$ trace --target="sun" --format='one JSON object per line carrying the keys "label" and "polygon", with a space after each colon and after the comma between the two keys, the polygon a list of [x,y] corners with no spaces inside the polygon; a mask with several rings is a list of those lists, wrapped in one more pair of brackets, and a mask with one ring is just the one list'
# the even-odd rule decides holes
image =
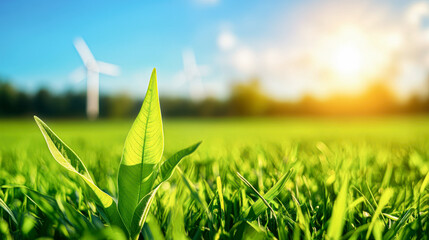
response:
{"label": "sun", "polygon": [[339,27],[326,34],[319,39],[318,43],[314,45],[314,51],[316,55],[316,65],[323,74],[327,87],[339,90],[345,90],[358,91],[370,83],[379,73],[386,61],[383,47],[378,44],[377,38],[372,34],[368,33],[357,26],[352,25]]}
{"label": "sun", "polygon": [[344,80],[350,80],[354,78],[359,78],[369,70],[367,64],[371,62],[370,51],[371,51],[369,41],[366,35],[356,27],[352,27],[348,26],[341,29],[329,42],[328,48],[329,50],[326,55],[328,67],[338,77]]}
{"label": "sun", "polygon": [[340,45],[333,50],[331,55],[329,64],[331,65],[330,67],[341,77],[352,77],[360,74],[363,70],[365,58],[363,50],[356,43],[352,42],[348,42]]}

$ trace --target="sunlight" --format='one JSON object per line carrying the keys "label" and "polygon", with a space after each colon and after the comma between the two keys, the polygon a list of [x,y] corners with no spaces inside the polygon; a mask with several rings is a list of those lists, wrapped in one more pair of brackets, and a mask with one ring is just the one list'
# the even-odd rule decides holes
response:
{"label": "sunlight", "polygon": [[371,51],[368,37],[363,34],[357,26],[348,26],[342,28],[335,34],[332,37],[327,43],[329,51],[326,55],[328,67],[333,73],[343,81],[353,81],[351,80],[361,78],[370,71],[371,66],[367,64],[373,61],[369,55]]}
{"label": "sunlight", "polygon": [[361,29],[356,25],[338,26],[335,31],[326,33],[325,37],[321,39],[320,43],[314,47],[316,54],[316,63],[322,71],[329,73],[330,87],[339,90],[350,90],[355,92],[366,87],[368,83],[378,77],[386,62],[387,56],[386,52],[388,47],[379,44],[380,40],[373,34],[367,33]]}
{"label": "sunlight", "polygon": [[362,50],[358,46],[351,42],[338,46],[332,53],[330,61],[331,66],[340,76],[349,77],[359,74],[362,70],[364,62],[364,58]]}

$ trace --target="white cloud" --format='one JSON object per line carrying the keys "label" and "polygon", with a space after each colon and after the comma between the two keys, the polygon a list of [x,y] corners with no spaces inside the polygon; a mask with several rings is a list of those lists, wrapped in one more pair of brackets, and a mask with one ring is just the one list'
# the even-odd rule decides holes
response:
{"label": "white cloud", "polygon": [[235,36],[232,32],[228,31],[222,31],[219,35],[217,40],[217,44],[220,50],[227,51],[233,49],[235,46],[237,41]]}
{"label": "white cloud", "polygon": [[406,12],[405,16],[408,23],[414,26],[418,27],[420,24],[422,19],[429,16],[429,3],[424,1],[420,1],[414,3],[409,6]]}
{"label": "white cloud", "polygon": [[246,74],[250,74],[254,73],[256,65],[256,56],[254,52],[251,48],[243,46],[239,48],[232,53],[232,65],[240,72]]}
{"label": "white cloud", "polygon": [[[285,33],[274,36],[268,34],[264,37],[243,38],[230,31],[221,32],[218,37],[219,57],[218,62],[228,74],[229,79],[244,79],[256,76],[261,78],[263,88],[272,94],[281,98],[290,98],[294,99],[307,93],[319,96],[324,96],[334,93],[349,91],[354,93],[363,89],[367,85],[384,78],[391,79],[392,87],[396,88],[401,95],[405,96],[415,92],[421,92],[426,86],[427,77],[429,73],[429,29],[425,29],[421,21],[429,16],[429,2],[417,2],[402,10],[395,10],[389,5],[381,5],[368,1],[353,1],[342,4],[335,4],[309,5],[296,11],[296,17],[283,21],[292,25]],[[353,80],[345,80],[335,74],[341,71],[334,72],[329,68],[333,65],[326,56],[332,55],[335,50],[342,49],[337,46],[349,41],[358,46],[363,53],[360,63],[364,73]],[[341,29],[348,27],[356,30],[356,35],[341,41]],[[279,25],[278,29],[281,33],[283,25]]]}
{"label": "white cloud", "polygon": [[423,68],[413,62],[408,61],[404,60],[400,66],[400,71],[398,71],[398,75],[395,81],[394,80],[393,86],[396,91],[402,99],[406,99],[410,92],[415,93],[419,95],[423,95],[428,93],[427,88],[428,88],[426,80],[427,80],[427,71]]}

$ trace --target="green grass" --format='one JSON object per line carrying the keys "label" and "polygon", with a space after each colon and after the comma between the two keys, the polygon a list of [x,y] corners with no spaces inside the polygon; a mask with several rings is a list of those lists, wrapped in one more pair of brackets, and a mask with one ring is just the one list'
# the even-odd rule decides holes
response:
{"label": "green grass", "polygon": [[[164,121],[165,147],[164,159],[179,150],[201,140],[204,141],[196,152],[182,161],[170,180],[159,188],[142,232],[144,239],[229,239],[245,238],[250,239],[303,239],[307,238],[324,239],[367,239],[423,239],[429,235],[429,206],[428,180],[423,184],[429,170],[429,117],[352,119],[322,119],[314,120],[307,118],[281,119],[181,119]],[[78,179],[61,167],[51,156],[36,125],[31,118],[27,120],[0,120],[0,197],[11,211],[17,222],[0,203],[0,239],[32,239],[42,237],[55,238],[120,239],[123,234],[119,228],[106,228],[101,216],[103,212],[86,196]],[[113,196],[118,197],[117,174],[126,136],[133,120],[89,122],[49,119],[45,121],[81,158],[99,187]],[[293,173],[274,199],[268,199],[269,209],[261,199],[293,167]],[[246,214],[253,202],[260,202],[265,208],[257,218],[246,219]],[[244,183],[237,172],[249,183]]]}

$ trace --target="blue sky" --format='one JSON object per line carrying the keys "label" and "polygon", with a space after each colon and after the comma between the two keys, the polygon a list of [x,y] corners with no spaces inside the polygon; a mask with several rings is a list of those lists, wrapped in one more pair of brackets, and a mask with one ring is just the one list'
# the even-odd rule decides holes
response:
{"label": "blue sky", "polygon": [[[317,18],[313,19],[313,15],[319,15],[319,8],[327,13],[321,19],[332,14],[329,6],[344,5],[344,8],[354,11],[352,4],[346,6],[338,1],[327,1],[321,5],[320,1],[233,1],[211,0],[153,1],[47,1],[18,1],[0,1],[0,76],[11,80],[14,85],[26,90],[33,91],[43,86],[59,92],[71,89],[77,90],[86,88],[84,82],[76,83],[70,80],[69,74],[82,65],[82,61],[73,46],[73,40],[79,36],[83,37],[97,60],[113,63],[121,67],[121,75],[117,77],[100,76],[100,88],[102,92],[127,92],[137,95],[143,94],[152,68],[157,67],[161,94],[187,94],[187,86],[176,87],[174,83],[183,69],[182,54],[183,50],[192,50],[196,57],[197,63],[209,67],[210,71],[202,80],[215,95],[223,95],[233,79],[244,79],[254,76],[267,79],[266,89],[289,88],[301,94],[312,89],[305,87],[313,83],[301,84],[301,72],[286,73],[282,71],[277,74],[275,68],[260,69],[258,59],[276,54],[287,55],[297,49],[305,49],[301,43],[306,29],[318,29]],[[384,1],[376,4],[366,0],[361,9],[372,9],[379,13],[387,8],[388,15],[384,21],[388,22],[389,18],[409,6],[405,1]],[[222,33],[227,33],[233,37],[235,44],[227,52],[219,48],[219,38]],[[275,93],[280,96],[294,94],[289,91],[279,91]],[[287,61],[284,57],[273,57],[276,62]],[[284,84],[278,85],[275,81],[282,81],[286,79]],[[316,39],[321,33],[312,33]],[[359,22],[358,17],[349,21]]]}
{"label": "blue sky", "polygon": [[[73,84],[66,78],[74,69],[82,64],[80,59],[72,44],[73,39],[78,36],[83,37],[97,59],[120,65],[124,76],[150,71],[152,67],[157,67],[160,76],[168,76],[182,68],[182,49],[192,48],[196,54],[198,62],[210,63],[216,49],[216,38],[223,25],[232,25],[244,35],[254,35],[265,34],[269,20],[282,3],[263,4],[260,0],[253,3],[246,1],[235,1],[212,3],[193,1],[154,1],[150,3],[146,1],[130,1],[126,3],[114,1],[3,1],[0,4],[0,31],[3,35],[0,39],[0,74],[12,80],[18,86],[30,89],[45,86],[59,89]],[[161,78],[160,81],[169,81]]]}

